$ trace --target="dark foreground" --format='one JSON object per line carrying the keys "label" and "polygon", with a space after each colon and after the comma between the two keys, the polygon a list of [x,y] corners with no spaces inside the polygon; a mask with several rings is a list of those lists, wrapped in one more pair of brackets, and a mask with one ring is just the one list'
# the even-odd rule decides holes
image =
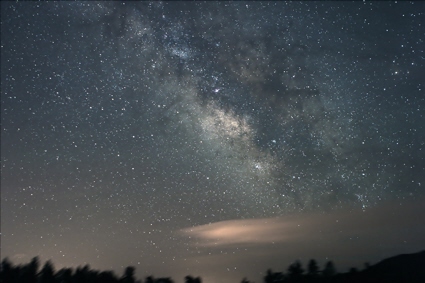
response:
{"label": "dark foreground", "polygon": [[[266,276],[262,279],[264,283],[306,283],[311,282],[328,283],[361,283],[421,283],[425,282],[425,251],[416,253],[400,255],[388,258],[372,266],[366,266],[362,271],[352,268],[348,273],[337,273],[335,269],[334,265],[331,261],[327,262],[324,268],[320,270],[315,260],[310,260],[305,269],[299,261],[295,262],[289,266],[286,272],[275,272],[271,270],[267,270]],[[147,277],[143,280],[137,280],[135,277],[135,268],[130,266],[125,269],[122,276],[118,276],[112,271],[104,271],[92,270],[88,265],[74,269],[70,268],[65,268],[55,271],[52,263],[48,260],[40,270],[39,260],[36,256],[28,264],[22,265],[15,265],[6,258],[2,261],[0,273],[0,282],[3,283],[143,283],[175,283],[171,278],[155,278],[152,276]],[[183,279],[185,283],[201,283],[202,279],[198,277],[187,276]],[[240,282],[245,283],[250,283],[249,279],[244,279]]]}

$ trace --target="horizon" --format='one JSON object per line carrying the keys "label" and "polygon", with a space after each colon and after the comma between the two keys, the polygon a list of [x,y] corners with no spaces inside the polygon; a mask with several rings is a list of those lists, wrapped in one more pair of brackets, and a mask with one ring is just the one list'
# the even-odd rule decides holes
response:
{"label": "horizon", "polygon": [[[88,268],[89,271],[93,271],[97,273],[112,271],[112,273],[117,279],[126,277],[126,268],[133,268],[133,271],[138,270],[131,266],[125,267],[121,275],[114,270],[102,270],[94,269],[88,264],[80,265],[76,267],[69,267],[55,268],[54,262],[47,260],[43,265],[38,256],[31,258],[31,261],[37,260],[38,264],[38,270],[35,270],[35,275],[38,276],[43,273],[43,269],[46,264],[50,263],[53,270],[54,274],[58,274],[62,270],[67,269],[71,269],[72,275],[80,269]],[[332,270],[336,273],[330,276],[336,276],[344,274],[350,274],[352,275],[357,273],[366,271],[378,264],[382,263],[388,260],[397,258],[401,256],[412,255],[416,255],[421,253],[425,253],[425,249],[420,251],[415,253],[394,255],[388,258],[383,259],[378,262],[379,263],[371,264],[367,261],[361,269],[355,267],[351,267],[350,270],[343,272],[336,270]],[[291,265],[297,262],[300,263],[301,274],[306,275],[313,274],[309,272],[316,272],[320,274],[325,271],[326,267],[320,268],[319,264],[315,261],[318,268],[316,271],[312,271],[307,267],[307,263],[305,264],[299,260],[295,260]],[[137,275],[134,278],[136,282],[144,282],[149,276],[155,279],[164,278],[168,278],[175,282],[179,282],[175,280],[177,279],[170,276],[156,276],[152,274],[140,279]],[[290,273],[288,265],[288,269],[282,271],[269,268],[264,272],[265,276],[269,271],[272,273],[280,273],[287,277]],[[183,277],[185,281],[187,277],[198,278],[204,283],[209,282],[216,282],[215,280],[211,281],[205,281],[202,276],[193,276],[189,274]],[[2,263],[7,262],[14,268],[21,266],[11,262],[7,257],[2,259]],[[249,281],[246,282],[264,282],[265,278],[264,276],[258,281],[250,280],[246,277],[241,278]],[[331,262],[334,269],[335,263],[331,260],[328,260],[325,265]],[[310,258],[309,263],[314,260]],[[24,265],[30,262],[22,263]],[[222,280],[218,282],[223,282]]]}

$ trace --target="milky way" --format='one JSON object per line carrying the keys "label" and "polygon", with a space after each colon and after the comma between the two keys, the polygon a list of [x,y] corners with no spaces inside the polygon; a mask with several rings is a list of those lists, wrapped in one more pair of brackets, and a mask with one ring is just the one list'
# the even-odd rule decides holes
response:
{"label": "milky way", "polygon": [[[123,254],[135,248],[139,252],[127,263],[135,265],[147,256],[166,262],[185,257],[180,250],[197,253],[174,232],[187,227],[234,219],[276,217],[301,213],[325,213],[340,209],[367,210],[387,201],[401,201],[423,197],[425,180],[424,124],[424,5],[420,3],[395,3],[209,2],[205,3],[137,2],[101,2],[9,3],[2,3],[2,58],[1,69],[2,91],[2,240],[9,245],[6,251],[9,255],[23,254],[25,259],[37,254],[71,266],[87,260],[98,266],[117,267],[108,255],[122,249]],[[133,243],[134,247],[117,247],[119,239]],[[153,261],[141,264],[148,270],[156,270]],[[72,250],[73,244],[85,251],[76,255]]]}

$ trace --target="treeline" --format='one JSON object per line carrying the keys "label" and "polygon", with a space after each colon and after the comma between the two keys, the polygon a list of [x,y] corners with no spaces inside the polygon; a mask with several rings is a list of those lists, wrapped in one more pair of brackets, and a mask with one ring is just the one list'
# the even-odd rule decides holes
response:
{"label": "treeline", "polygon": [[[269,268],[263,278],[264,283],[348,283],[397,283],[406,282],[413,283],[425,282],[425,251],[420,253],[409,255],[403,255],[387,259],[371,267],[367,263],[364,270],[360,271],[352,267],[347,273],[337,273],[333,261],[328,261],[321,270],[316,262],[313,258],[309,261],[305,270],[300,261],[296,261],[287,268],[286,272],[274,272]],[[1,262],[0,279],[0,283],[175,283],[171,278],[155,278],[152,276],[147,277],[143,280],[137,280],[135,277],[135,268],[131,266],[126,267],[122,275],[118,276],[112,271],[104,271],[92,270],[88,265],[74,269],[70,268],[65,268],[55,271],[53,264],[48,260],[40,270],[39,257],[34,257],[29,263],[21,265],[14,265],[6,258]],[[200,277],[185,276],[184,283],[203,283]],[[251,283],[248,279],[244,278],[240,283]]]}
{"label": "treeline", "polygon": [[[135,277],[135,268],[131,266],[126,267],[122,275],[123,276],[118,276],[112,271],[104,271],[92,270],[87,264],[83,267],[77,267],[75,270],[71,268],[63,268],[57,271],[55,271],[53,264],[49,261],[46,262],[43,267],[39,270],[40,265],[38,257],[34,257],[28,264],[20,265],[14,265],[6,258],[1,262],[0,279],[0,283],[143,283],[175,283],[171,278],[155,278],[152,276],[146,277],[144,281],[138,280]],[[185,278],[185,283],[201,283],[201,278],[197,277],[187,276]]]}
{"label": "treeline", "polygon": [[[321,271],[315,259],[311,259],[307,266],[307,270],[304,269],[300,261],[296,261],[289,266],[286,273],[282,272],[273,272],[271,269],[267,270],[266,276],[264,278],[264,283],[304,282],[327,282],[334,278],[337,273],[334,265],[332,261],[328,261],[324,267]],[[357,270],[352,269],[354,273]]]}

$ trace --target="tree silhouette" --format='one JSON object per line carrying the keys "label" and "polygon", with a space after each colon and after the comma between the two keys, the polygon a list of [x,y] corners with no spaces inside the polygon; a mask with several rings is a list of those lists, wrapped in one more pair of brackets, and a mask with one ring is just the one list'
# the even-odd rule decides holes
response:
{"label": "tree silhouette", "polygon": [[79,267],[77,269],[74,275],[74,281],[77,282],[85,283],[89,283],[89,272],[90,268],[89,265],[85,265],[83,268]]}
{"label": "tree silhouette", "polygon": [[12,267],[12,263],[7,259],[9,258],[4,258],[1,265],[1,274],[0,278],[1,282],[15,282],[17,279],[14,268]]}
{"label": "tree silhouette", "polygon": [[329,278],[330,277],[334,276],[336,274],[336,270],[332,261],[328,261],[325,265],[325,266],[322,272],[323,277]]}
{"label": "tree silhouette", "polygon": [[246,279],[248,278],[243,278],[241,282],[242,283],[249,283],[251,282]]}
{"label": "tree silhouette", "polygon": [[279,272],[274,272],[270,269],[268,269],[267,272],[266,276],[264,278],[264,282],[267,283],[277,283],[284,282],[284,277],[283,273]]}
{"label": "tree silhouette", "polygon": [[72,279],[73,271],[71,268],[63,268],[57,272],[55,277],[58,282],[61,283],[72,283]]}
{"label": "tree silhouette", "polygon": [[159,278],[155,280],[155,283],[174,283],[174,282],[171,278],[165,277],[167,278]]}
{"label": "tree silhouette", "polygon": [[189,275],[185,277],[185,283],[201,283],[202,281],[200,277],[197,277],[195,278]]}
{"label": "tree silhouette", "polygon": [[301,281],[302,275],[304,272],[304,268],[303,270],[301,262],[297,260],[297,261],[292,264],[288,267],[288,278],[290,282],[297,282]]}
{"label": "tree silhouette", "polygon": [[43,267],[40,273],[40,283],[55,283],[56,281],[54,275],[55,274],[53,264],[49,261],[47,261]]}
{"label": "tree silhouette", "polygon": [[319,270],[317,262],[313,259],[311,259],[308,264],[307,275],[310,277],[317,277]]}
{"label": "tree silhouette", "polygon": [[368,270],[370,267],[370,263],[369,262],[365,262],[364,265],[364,270]]}
{"label": "tree silhouette", "polygon": [[98,276],[98,280],[96,281],[103,283],[114,283],[118,282],[118,280],[114,273],[111,271],[102,271]]}
{"label": "tree silhouette", "polygon": [[136,281],[134,276],[135,270],[135,268],[131,266],[127,266],[124,272],[124,274],[120,281],[122,283],[135,283],[135,281]]}
{"label": "tree silhouette", "polygon": [[145,283],[174,283],[174,282],[171,278],[167,277],[161,278],[154,278],[153,276],[149,276],[145,278]]}
{"label": "tree silhouette", "polygon": [[264,278],[264,283],[272,283],[273,281],[273,273],[271,269],[268,269],[266,273],[266,276]]}
{"label": "tree silhouette", "polygon": [[21,274],[20,279],[19,277],[20,282],[27,283],[37,283],[38,279],[37,280],[37,275],[39,267],[39,262],[38,257],[34,257],[31,261],[31,262],[24,266],[21,272]]}

